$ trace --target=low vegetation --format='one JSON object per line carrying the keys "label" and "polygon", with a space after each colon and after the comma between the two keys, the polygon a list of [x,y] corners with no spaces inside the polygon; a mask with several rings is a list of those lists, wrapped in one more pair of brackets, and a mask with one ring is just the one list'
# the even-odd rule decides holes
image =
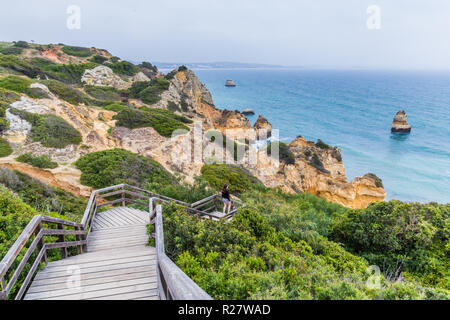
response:
{"label": "low vegetation", "polygon": [[36,156],[33,155],[28,153],[24,153],[15,159],[16,161],[29,164],[35,167],[40,168],[46,168],[53,169],[59,166],[57,163],[52,161],[50,157],[48,155]]}
{"label": "low vegetation", "polygon": [[80,181],[83,185],[91,186],[97,189],[118,184],[125,183],[137,186],[142,186],[147,183],[156,183],[169,184],[175,182],[174,177],[169,173],[157,162],[149,158],[121,149],[112,149],[88,154],[75,161],[75,165],[82,173]]}
{"label": "low vegetation", "polygon": [[78,57],[88,57],[92,55],[90,48],[81,47],[75,46],[63,46],[61,50],[66,54]]}
{"label": "low vegetation", "polygon": [[34,82],[28,78],[10,75],[0,79],[0,88],[17,92],[18,93],[23,93],[27,95],[32,98],[46,98],[47,94],[39,88],[31,88],[30,85]]}
{"label": "low vegetation", "polygon": [[154,104],[161,100],[161,93],[169,89],[170,82],[164,78],[157,78],[150,81],[146,81],[142,82],[142,81],[135,82],[129,90],[131,98],[141,99],[144,103],[149,104]]}
{"label": "low vegetation", "polygon": [[233,165],[219,164],[208,164],[203,166],[201,170],[202,178],[208,182],[214,189],[219,190],[223,187],[224,184],[228,184],[230,192],[233,193],[238,194],[250,189],[256,185],[262,186],[261,182],[250,174],[250,173],[241,167]]}
{"label": "low vegetation", "polygon": [[189,128],[184,124],[192,121],[182,116],[179,116],[170,111],[156,108],[138,108],[128,107],[118,113],[113,119],[117,120],[116,126],[123,126],[132,129],[146,127],[152,127],[162,136],[170,138],[175,130],[184,130],[189,131]]}
{"label": "low vegetation", "polygon": [[51,79],[57,80],[69,84],[81,84],[81,78],[85,71],[85,70],[95,68],[99,64],[91,62],[76,64],[58,64],[46,59],[40,58],[34,58],[31,60],[31,64],[38,68],[46,76]]}
{"label": "low vegetation", "polygon": [[0,158],[2,157],[6,157],[13,153],[13,150],[9,144],[6,140],[0,137]]}
{"label": "low vegetation", "polygon": [[[18,171],[13,171],[6,168],[0,168],[0,184],[13,191],[22,201],[36,210],[45,214],[53,212],[57,213],[59,217],[72,221],[80,222],[84,213],[87,202],[84,198],[75,196],[71,193],[58,188],[46,185],[40,181]],[[0,238],[0,247],[2,242]],[[1,230],[1,222],[0,227]]]}
{"label": "low vegetation", "polygon": [[285,143],[277,141],[274,141],[267,146],[267,154],[275,157],[275,153],[271,153],[273,148],[278,148],[278,153],[279,161],[280,161],[286,164],[294,164],[295,162],[295,158],[294,154],[290,151],[289,146]]}
{"label": "low vegetation", "polygon": [[99,86],[85,86],[85,90],[88,94],[94,98],[99,100],[114,101],[120,101],[120,98],[121,99],[119,90],[113,87]]}
{"label": "low vegetation", "polygon": [[115,73],[121,75],[132,76],[138,73],[138,68],[133,64],[129,62],[125,61],[119,61],[121,62],[109,63],[105,63],[105,65],[112,69]]}
{"label": "low vegetation", "polygon": [[60,117],[52,114],[46,114],[40,115],[12,108],[11,112],[32,124],[31,137],[34,141],[39,141],[44,147],[59,148],[64,148],[69,145],[74,144],[78,144],[82,141],[82,137],[79,131],[72,127],[70,124]]}

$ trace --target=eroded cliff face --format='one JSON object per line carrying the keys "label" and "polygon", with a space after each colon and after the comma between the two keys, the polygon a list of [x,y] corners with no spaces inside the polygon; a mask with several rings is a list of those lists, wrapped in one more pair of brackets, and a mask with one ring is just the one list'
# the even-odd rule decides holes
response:
{"label": "eroded cliff face", "polygon": [[386,194],[383,187],[378,187],[376,181],[372,176],[357,177],[351,182],[347,181],[345,168],[342,161],[341,152],[338,148],[331,147],[327,149],[318,147],[315,143],[308,141],[301,137],[298,137],[288,145],[290,151],[292,152],[294,159],[291,163],[280,160],[278,164],[270,157],[264,149],[259,151],[257,164],[253,165],[245,165],[245,168],[263,182],[267,187],[277,187],[287,192],[293,193],[304,192],[311,193],[351,208],[363,208],[372,202],[384,200]]}
{"label": "eroded cliff face", "polygon": [[[48,93],[48,99],[31,99],[24,96],[12,107],[34,113],[53,113],[63,118],[82,134],[82,142],[79,146],[72,145],[63,149],[45,148],[38,142],[33,142],[26,138],[31,125],[12,114],[6,114],[11,126],[4,136],[14,148],[14,154],[0,160],[0,165],[21,171],[48,184],[59,187],[78,195],[88,196],[91,189],[80,184],[79,179],[81,174],[72,163],[85,154],[118,147],[153,158],[164,166],[169,172],[183,174],[188,182],[192,182],[195,176],[200,174],[203,165],[218,158],[226,159],[227,163],[240,164],[269,187],[279,187],[288,192],[309,192],[351,208],[361,208],[367,206],[370,202],[383,200],[385,196],[384,189],[376,185],[376,181],[370,176],[357,178],[348,183],[340,150],[329,146],[316,144],[299,137],[287,145],[294,158],[289,162],[281,161],[278,166],[264,149],[255,151],[251,145],[247,147],[243,162],[235,162],[231,153],[225,148],[202,136],[196,147],[193,142],[194,124],[189,125],[190,132],[171,139],[162,137],[152,127],[133,129],[115,127],[114,112],[82,105],[73,105],[57,98],[45,86],[40,88]],[[229,138],[251,141],[267,130],[269,138],[273,126],[261,115],[253,127],[249,121],[241,112],[216,109],[209,91],[189,69],[174,73],[168,90],[163,92],[160,101],[151,107],[168,108],[169,100],[181,106],[181,113],[201,123],[202,130],[214,129],[220,131]],[[13,159],[24,152],[36,155],[46,154],[60,164],[57,169],[39,169],[17,162]],[[113,85],[115,77],[108,72],[102,74],[102,83]],[[248,161],[251,154],[256,154],[256,163]],[[138,106],[143,106],[142,101],[128,101]],[[200,155],[193,153],[196,148],[202,150]],[[140,81],[143,75],[139,75],[134,81]]]}

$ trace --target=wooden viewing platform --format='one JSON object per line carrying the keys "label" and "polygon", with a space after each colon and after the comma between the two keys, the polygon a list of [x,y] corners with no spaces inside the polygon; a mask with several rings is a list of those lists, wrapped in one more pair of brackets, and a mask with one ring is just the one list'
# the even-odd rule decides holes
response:
{"label": "wooden viewing platform", "polygon": [[[218,211],[219,197],[214,195],[192,204],[186,203],[131,186],[123,184],[95,191],[91,195],[81,224],[45,216],[35,216],[30,222],[0,263],[0,275],[1,285],[0,300],[10,298],[30,300],[92,300],[96,299],[111,300],[190,299],[199,300],[211,298],[165,255],[164,240],[162,210],[161,203],[176,202],[184,207],[188,213],[215,220],[224,219],[229,220],[236,211],[237,201],[232,201],[234,208],[230,213],[225,215]],[[63,260],[47,262],[46,250],[60,248]],[[155,247],[146,246],[148,239],[147,224],[152,224],[154,228]],[[78,255],[68,257],[67,247],[76,247]],[[23,282],[19,284],[18,280],[27,265],[29,270]],[[57,236],[59,241],[51,243],[46,242],[46,236]],[[148,210],[143,210],[127,207],[127,203],[138,205]],[[117,204],[121,205],[105,211],[98,209]],[[28,247],[21,261],[16,261],[19,254]],[[65,236],[73,236],[77,241],[65,241]],[[10,296],[15,287],[19,288],[14,298]],[[43,229],[49,225],[56,225],[58,229]],[[45,264],[44,268],[38,270],[41,263]],[[36,257],[33,262],[29,261],[34,254]]]}

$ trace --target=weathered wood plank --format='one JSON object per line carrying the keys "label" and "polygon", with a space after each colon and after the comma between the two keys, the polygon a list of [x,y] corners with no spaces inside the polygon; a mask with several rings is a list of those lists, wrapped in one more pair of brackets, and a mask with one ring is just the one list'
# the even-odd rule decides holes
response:
{"label": "weathered wood plank", "polygon": [[[150,270],[141,272],[137,272],[121,274],[116,274],[106,277],[97,278],[89,279],[80,279],[80,285],[84,287],[108,283],[121,281],[151,278],[156,278],[156,269]],[[60,290],[67,289],[67,280],[66,282],[52,283],[43,283],[40,285],[32,285],[26,294],[45,292],[53,290]]]}
{"label": "weathered wood plank", "polygon": [[77,289],[73,289],[72,292],[65,295],[54,296],[48,295],[50,296],[39,295],[37,294],[30,297],[37,298],[45,300],[76,300],[93,299],[106,296],[118,295],[140,291],[156,289],[157,284],[150,279],[149,278],[149,282],[140,284],[121,287],[102,289],[94,291],[84,292],[76,292]]}
{"label": "weathered wood plank", "polygon": [[107,294],[127,292],[135,292],[137,287],[145,287],[145,289],[156,289],[156,275],[150,277],[127,280],[122,280],[111,282],[88,285],[79,284],[81,285],[57,290],[52,290],[41,292],[27,294],[26,299],[29,300],[43,299],[58,298],[64,299],[73,295],[87,295],[91,297],[101,296]]}
{"label": "weathered wood plank", "polygon": [[[100,271],[88,273],[81,273],[81,281],[84,281],[94,279],[102,279],[120,275],[141,273],[146,272],[156,272],[156,264],[149,266],[143,266],[131,268],[127,267],[118,268],[104,271]],[[67,280],[71,279],[71,275],[66,273],[61,275],[57,277],[50,278],[36,279],[33,280],[33,286],[36,282],[36,285],[45,285],[63,283],[67,283]]]}

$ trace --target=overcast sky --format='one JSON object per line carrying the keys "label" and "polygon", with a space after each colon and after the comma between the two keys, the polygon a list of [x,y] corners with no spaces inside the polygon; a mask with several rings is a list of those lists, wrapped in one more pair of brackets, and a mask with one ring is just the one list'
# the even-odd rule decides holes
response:
{"label": "overcast sky", "polygon": [[[33,40],[37,43],[62,43],[108,49],[113,54],[132,61],[191,62],[231,61],[329,68],[435,69],[450,69],[450,0],[219,0],[65,0],[1,0],[0,41]],[[69,30],[66,25],[69,15],[66,11],[69,5],[77,5],[81,10],[81,28]],[[366,11],[370,5],[377,5],[381,10],[380,29],[368,29],[367,22],[369,15]]]}

